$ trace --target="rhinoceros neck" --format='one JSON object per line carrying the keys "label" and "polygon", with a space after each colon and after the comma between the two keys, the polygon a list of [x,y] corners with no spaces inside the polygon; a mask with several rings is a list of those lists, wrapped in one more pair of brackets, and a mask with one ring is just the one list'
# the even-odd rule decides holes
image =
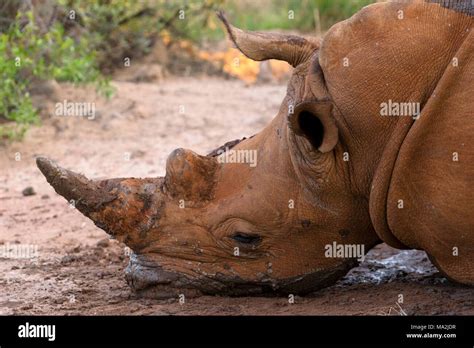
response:
{"label": "rhinoceros neck", "polygon": [[386,207],[388,194],[393,170],[398,156],[399,150],[403,143],[414,121],[409,119],[400,119],[393,128],[390,136],[384,146],[380,158],[376,161],[377,166],[371,177],[371,182],[369,198],[369,209],[372,222],[377,233],[382,240],[393,247],[400,248],[406,248],[406,246],[397,239],[391,232],[387,224],[386,217]]}
{"label": "rhinoceros neck", "polygon": [[414,3],[410,4],[381,3],[368,6],[350,19],[334,26],[326,35],[320,49],[320,63],[324,73],[329,92],[339,112],[337,118],[340,135],[350,157],[351,180],[356,191],[370,201],[370,215],[377,234],[385,241],[394,246],[404,247],[391,233],[386,222],[386,203],[392,172],[400,149],[417,115],[406,112],[409,107],[422,114],[424,106],[430,98],[448,66],[457,64],[456,55],[472,26],[472,17],[463,12],[447,9],[437,4]]}

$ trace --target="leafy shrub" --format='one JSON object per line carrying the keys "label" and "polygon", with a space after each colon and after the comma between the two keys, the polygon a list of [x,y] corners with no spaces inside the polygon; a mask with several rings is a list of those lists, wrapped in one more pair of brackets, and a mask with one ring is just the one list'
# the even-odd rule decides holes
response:
{"label": "leafy shrub", "polygon": [[[54,79],[61,81],[70,81],[77,84],[82,83],[95,82],[100,92],[107,96],[111,94],[111,89],[106,79],[103,78],[96,66],[95,53],[89,49],[87,40],[82,38],[76,41],[65,35],[64,29],[61,23],[56,22],[45,32],[41,31],[36,22],[32,10],[25,13],[18,13],[16,19],[5,32],[0,33],[0,77],[3,83],[0,88],[0,121],[4,124],[0,125],[0,138],[20,138],[26,130],[28,125],[39,123],[38,111],[33,107],[28,90],[32,81]],[[4,121],[15,121],[14,125]]]}
{"label": "leafy shrub", "polygon": [[[45,0],[33,6],[27,7],[28,11],[16,0],[3,0],[0,9],[5,15],[0,22],[0,77],[4,83],[0,88],[0,97],[3,102],[0,108],[0,138],[20,137],[30,124],[39,123],[39,118],[28,93],[28,89],[32,81],[53,79],[72,82],[76,84],[93,82],[104,95],[110,96],[113,92],[108,80],[102,76],[101,71],[108,73],[121,66],[125,57],[134,58],[147,54],[163,31],[167,31],[172,37],[198,39],[203,26],[207,26],[209,17],[213,10],[225,0],[177,1],[161,0],[144,0],[140,1],[120,0]],[[179,20],[183,10],[186,20]],[[13,125],[5,121],[14,121]]]}
{"label": "leafy shrub", "polygon": [[74,0],[60,0],[59,2],[66,12],[76,17],[74,21],[66,20],[65,25],[80,29],[81,35],[87,36],[92,49],[96,51],[99,65],[102,71],[110,72],[122,66],[124,57],[137,58],[146,55],[164,31],[168,31],[171,37],[177,39],[187,38],[197,42],[203,29],[208,25],[210,16],[214,16],[214,10],[225,1],[223,0],[200,0],[196,1],[160,0],[144,0],[140,1],[120,0],[90,0],[86,1]]}

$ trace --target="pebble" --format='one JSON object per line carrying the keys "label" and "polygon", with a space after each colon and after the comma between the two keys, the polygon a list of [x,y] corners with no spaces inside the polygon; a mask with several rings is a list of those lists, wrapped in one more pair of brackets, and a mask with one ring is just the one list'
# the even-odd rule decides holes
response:
{"label": "pebble", "polygon": [[34,187],[29,186],[24,189],[23,190],[22,192],[23,196],[31,196],[36,194],[36,193],[33,188]]}
{"label": "pebble", "polygon": [[79,258],[75,255],[66,255],[61,259],[60,263],[63,264],[65,264],[73,262],[78,260]]}

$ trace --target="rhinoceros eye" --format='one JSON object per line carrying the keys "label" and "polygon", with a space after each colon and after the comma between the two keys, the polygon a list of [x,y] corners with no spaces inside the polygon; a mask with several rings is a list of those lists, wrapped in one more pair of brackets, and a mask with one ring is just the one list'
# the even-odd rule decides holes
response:
{"label": "rhinoceros eye", "polygon": [[249,234],[241,232],[236,232],[231,238],[240,243],[245,244],[257,244],[261,241],[261,237],[255,234]]}

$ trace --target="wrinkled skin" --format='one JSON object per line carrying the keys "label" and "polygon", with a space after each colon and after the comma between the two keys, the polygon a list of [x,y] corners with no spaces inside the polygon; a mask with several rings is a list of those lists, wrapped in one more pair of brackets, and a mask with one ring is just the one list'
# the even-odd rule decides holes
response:
{"label": "wrinkled skin", "polygon": [[[466,146],[473,135],[471,91],[474,71],[473,56],[472,16],[433,4],[375,4],[364,9],[352,18],[335,25],[320,42],[291,37],[256,35],[234,28],[223,19],[232,40],[243,53],[256,60],[275,58],[286,60],[295,67],[286,95],[278,114],[266,128],[251,138],[238,142],[231,150],[257,150],[258,163],[254,168],[246,163],[221,163],[216,155],[200,156],[189,150],[177,149],[168,157],[166,178],[114,179],[97,182],[61,168],[46,158],[37,158],[39,168],[59,194],[76,202],[76,207],[109,234],[128,245],[135,252],[126,271],[127,282],[140,294],[153,297],[192,296],[203,294],[242,295],[268,293],[303,294],[334,283],[358,262],[354,257],[334,258],[325,256],[325,246],[331,243],[364,245],[365,252],[382,240],[397,248],[414,248],[426,250],[436,265],[453,280],[474,285],[474,224],[472,218],[472,198],[468,194],[473,175],[474,153]],[[417,121],[409,117],[380,117],[380,103],[389,101],[419,101],[423,108]],[[456,71],[448,65],[455,55],[461,59]],[[451,153],[458,151],[462,162],[451,162]],[[404,21],[396,17],[401,8],[404,12]],[[398,207],[399,199],[404,199],[405,210]],[[459,255],[453,256],[452,247],[459,248]],[[448,26],[432,19],[440,17]],[[407,31],[411,33],[411,41],[406,41]],[[342,63],[348,57],[349,67]]]}

